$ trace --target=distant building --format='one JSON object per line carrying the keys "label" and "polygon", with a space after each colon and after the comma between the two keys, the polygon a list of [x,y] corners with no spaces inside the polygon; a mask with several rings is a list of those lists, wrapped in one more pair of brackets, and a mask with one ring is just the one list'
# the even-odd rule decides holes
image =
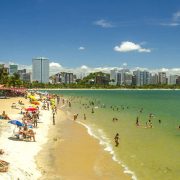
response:
{"label": "distant building", "polygon": [[167,84],[166,72],[159,72],[158,75],[158,83],[161,84]]}
{"label": "distant building", "polygon": [[73,79],[73,73],[62,72],[61,75],[61,83],[68,84],[70,84],[74,82]]}
{"label": "distant building", "polygon": [[176,83],[177,78],[178,80],[178,75],[170,75],[168,79],[168,84],[171,85],[175,85]]}
{"label": "distant building", "polygon": [[117,69],[114,69],[110,70],[110,80],[116,82],[117,80]]}
{"label": "distant building", "polygon": [[152,76],[151,74],[150,80],[150,84],[155,85],[157,85],[159,80],[158,75],[159,74],[153,74]]}
{"label": "distant building", "polygon": [[74,81],[76,77],[76,76],[72,74],[74,73],[61,72],[62,73],[58,73],[52,76],[51,75],[51,79],[50,77],[52,83],[56,84],[60,83],[65,84],[69,84],[74,83]]}
{"label": "distant building", "polygon": [[26,69],[21,69],[23,70],[18,70],[18,74],[20,75],[24,73],[26,73]]}
{"label": "distant building", "polygon": [[13,75],[13,74],[18,72],[18,65],[9,65],[9,74],[12,75]]}
{"label": "distant building", "polygon": [[116,75],[116,79],[115,84],[117,85],[121,85],[122,83],[121,84],[122,80],[121,82],[122,77],[121,79],[122,73],[121,72],[117,72]]}
{"label": "distant building", "polygon": [[143,72],[139,70],[135,71],[134,70],[133,74],[135,77],[135,82],[136,86],[143,86],[144,84],[143,85],[144,81],[143,76],[144,78],[143,73]]}
{"label": "distant building", "polygon": [[124,72],[124,85],[128,85],[128,86],[132,85],[132,74],[130,72],[126,72],[125,74]]}
{"label": "distant building", "polygon": [[[130,75],[130,70],[128,69],[124,69],[126,68],[122,69],[118,71],[116,71],[115,78],[115,84],[118,85],[126,85],[130,83],[132,83],[132,79],[132,75]],[[129,82],[130,80],[131,82]]]}
{"label": "distant building", "polygon": [[180,85],[180,76],[178,76],[176,80],[176,84],[179,85]]}
{"label": "distant building", "polygon": [[133,72],[134,77],[133,84],[135,83],[136,87],[137,86],[149,85],[151,80],[151,75],[149,71],[145,71],[137,70]]}
{"label": "distant building", "polygon": [[21,69],[23,70],[18,70],[18,75],[19,73],[20,78],[22,81],[31,82],[31,73],[27,73],[26,69]]}
{"label": "distant building", "polygon": [[41,57],[36,58],[32,59],[32,81],[37,81],[41,83],[48,83],[49,81],[49,60],[47,58]]}
{"label": "distant building", "polygon": [[151,76],[150,72],[146,71],[143,71],[143,85],[149,85],[150,83]]}
{"label": "distant building", "polygon": [[104,85],[108,85],[110,80],[110,76],[107,74],[108,75],[103,74],[105,75],[97,75],[95,78],[95,84]]}

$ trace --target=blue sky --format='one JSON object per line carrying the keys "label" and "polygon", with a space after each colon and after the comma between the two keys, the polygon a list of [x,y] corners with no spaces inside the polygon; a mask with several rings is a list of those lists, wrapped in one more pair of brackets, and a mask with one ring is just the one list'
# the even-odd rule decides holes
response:
{"label": "blue sky", "polygon": [[7,62],[11,61],[20,64],[25,64],[30,65],[33,57],[40,56],[48,57],[52,61],[67,67],[78,67],[82,65],[86,65],[92,67],[120,66],[124,63],[127,63],[129,67],[136,67],[159,68],[163,67],[170,68],[180,67],[180,1],[178,0],[95,0],[0,0],[0,62]]}

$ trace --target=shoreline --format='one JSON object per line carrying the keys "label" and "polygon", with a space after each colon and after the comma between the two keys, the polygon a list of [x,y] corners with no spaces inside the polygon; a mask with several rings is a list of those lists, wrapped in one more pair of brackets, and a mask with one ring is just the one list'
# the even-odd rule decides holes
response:
{"label": "shoreline", "polygon": [[98,140],[99,144],[100,145],[101,145],[104,151],[109,153],[111,156],[113,161],[114,161],[120,165],[123,169],[123,173],[128,175],[132,177],[130,178],[133,180],[137,180],[137,178],[134,172],[130,170],[129,170],[128,166],[127,166],[120,160],[118,160],[113,149],[111,145],[110,145],[106,142],[104,141],[94,134],[93,133],[90,127],[87,125],[79,121],[77,121],[77,123],[86,128],[88,134],[94,138]]}
{"label": "shoreline", "polygon": [[67,88],[48,88],[40,89],[42,88],[37,89],[39,88],[35,88],[33,89],[28,89],[28,91],[41,91],[52,90],[56,90],[54,91],[58,90],[62,90],[73,91],[71,90],[75,91],[78,90],[76,91],[85,90],[90,90],[95,91],[93,90],[97,91],[95,90],[99,91],[103,90],[122,91],[120,90],[124,91],[127,90],[132,91],[130,90],[134,91],[138,90],[139,92],[139,90],[150,91],[155,91],[153,90],[158,91],[156,90],[162,91],[160,90],[165,91],[172,91],[176,90],[174,91],[179,91],[180,89],[165,89],[161,88],[163,89],[158,88],[150,89],[145,89],[141,88],[143,89],[139,88],[135,89],[124,88],[120,89],[122,88],[117,89],[119,88],[113,89],[106,89],[98,88],[100,89],[82,88],[76,88],[78,89],[69,88],[65,89]]}
{"label": "shoreline", "polygon": [[[92,137],[88,132],[86,127],[78,122],[74,122],[69,114],[64,110],[58,110],[58,117],[56,125],[49,129],[48,141],[43,147],[36,159],[37,164],[43,175],[40,180],[61,178],[64,179],[80,180],[89,179],[110,179],[115,177],[123,179],[133,179],[131,174],[127,169],[117,162],[113,160],[112,154],[106,151],[97,138]],[[49,168],[54,165],[55,170]],[[110,167],[105,167],[108,163]],[[46,160],[44,159],[46,156]],[[86,162],[86,164],[83,163]]]}

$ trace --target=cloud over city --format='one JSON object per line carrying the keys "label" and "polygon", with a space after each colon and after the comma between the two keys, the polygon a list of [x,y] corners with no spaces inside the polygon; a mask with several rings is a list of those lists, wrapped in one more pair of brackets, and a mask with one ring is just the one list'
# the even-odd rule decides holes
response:
{"label": "cloud over city", "polygon": [[139,53],[143,52],[150,53],[151,51],[151,49],[143,48],[142,48],[140,44],[137,44],[133,42],[127,41],[123,41],[119,46],[116,46],[114,47],[114,51],[121,52],[128,52],[132,51],[141,52]]}

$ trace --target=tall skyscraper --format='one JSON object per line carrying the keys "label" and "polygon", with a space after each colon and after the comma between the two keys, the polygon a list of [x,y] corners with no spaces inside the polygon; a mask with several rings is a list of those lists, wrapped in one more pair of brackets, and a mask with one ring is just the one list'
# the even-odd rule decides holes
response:
{"label": "tall skyscraper", "polygon": [[37,57],[39,58],[33,58],[32,61],[32,81],[37,81],[43,83],[48,83],[49,81],[49,60],[47,58],[41,57]]}
{"label": "tall skyscraper", "polygon": [[144,76],[143,71],[137,70],[133,72],[134,77],[135,75],[135,80],[136,86],[143,86],[144,84],[143,85],[144,79],[143,81]]}

